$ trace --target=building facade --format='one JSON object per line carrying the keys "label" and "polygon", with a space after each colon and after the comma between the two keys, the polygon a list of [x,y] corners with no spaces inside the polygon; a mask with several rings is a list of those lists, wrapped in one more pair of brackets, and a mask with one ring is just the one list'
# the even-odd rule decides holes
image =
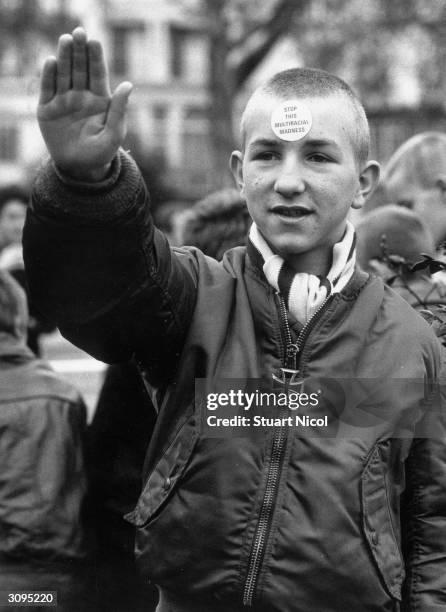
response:
{"label": "building facade", "polygon": [[[103,41],[110,68],[111,81],[114,86],[122,80],[130,80],[134,85],[129,111],[129,141],[138,143],[138,149],[153,154],[166,168],[169,187],[190,197],[198,197],[206,192],[210,166],[207,80],[208,82],[208,44],[204,24],[195,10],[194,2],[181,3],[165,0],[80,0],[67,6],[75,19],[87,29],[88,34]],[[17,66],[21,49],[15,48],[0,66],[0,84],[3,94],[0,100],[0,177],[14,179],[24,169],[33,168],[40,161],[45,151],[35,118],[39,81],[39,71],[46,55],[54,52],[56,39],[51,46],[44,38],[35,33],[33,60],[24,74],[19,74]],[[57,6],[57,0],[47,0],[49,15]]]}
{"label": "building facade", "polygon": [[[165,169],[163,178],[170,191],[179,198],[197,199],[213,188],[209,111],[210,99],[208,89],[210,66],[206,16],[199,10],[200,0],[62,0],[39,0],[44,19],[51,20],[53,14],[62,9],[71,14],[72,22],[84,25],[90,37],[96,37],[103,41],[110,68],[113,87],[123,80],[130,80],[134,85],[129,107],[129,136],[127,145],[132,151],[141,164],[151,159],[156,167]],[[38,28],[25,37],[12,32],[0,58],[0,181],[16,180],[22,176],[32,176],[35,167],[46,154],[35,116],[39,84],[39,73],[45,57],[54,52],[59,31],[51,36],[39,34]],[[384,162],[403,141],[414,133],[428,129],[446,129],[445,109],[403,109],[370,112],[374,157]],[[282,38],[257,71],[249,87],[278,69],[300,64],[295,44]],[[234,105],[237,117],[245,95]]]}

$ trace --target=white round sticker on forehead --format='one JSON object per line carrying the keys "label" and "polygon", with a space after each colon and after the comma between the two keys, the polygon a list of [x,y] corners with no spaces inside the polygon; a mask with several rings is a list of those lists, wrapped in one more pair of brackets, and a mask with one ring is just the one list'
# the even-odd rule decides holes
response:
{"label": "white round sticker on forehead", "polygon": [[310,110],[307,105],[300,100],[292,99],[280,103],[273,111],[271,117],[271,127],[276,136],[285,141],[296,141],[302,139],[310,131],[312,124],[312,116]]}

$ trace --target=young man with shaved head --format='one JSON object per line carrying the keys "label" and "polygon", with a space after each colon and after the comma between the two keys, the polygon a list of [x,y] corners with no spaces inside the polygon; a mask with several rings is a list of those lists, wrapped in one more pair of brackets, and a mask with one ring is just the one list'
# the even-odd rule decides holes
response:
{"label": "young man with shaved head", "polygon": [[416,134],[402,144],[394,153],[386,165],[382,182],[386,202],[398,204],[416,212],[424,221],[431,231],[437,246],[446,241],[446,133],[432,131]]}
{"label": "young man with shaved head", "polygon": [[[56,321],[65,336],[99,358],[110,362],[136,358],[158,404],[158,421],[147,453],[142,496],[129,518],[137,527],[136,552],[142,572],[160,587],[159,612],[232,612],[248,609],[267,612],[441,610],[446,608],[446,488],[444,425],[432,398],[440,363],[439,345],[426,323],[378,279],[370,277],[355,266],[355,231],[346,218],[351,207],[360,208],[378,180],[378,163],[368,160],[368,127],[363,109],[347,84],[321,71],[297,69],[278,74],[252,96],[243,118],[243,148],[232,155],[231,168],[253,219],[248,247],[232,249],[220,264],[192,248],[171,248],[151,220],[147,191],[131,158],[119,148],[124,137],[126,105],[132,85],[124,83],[111,95],[101,48],[79,29],[60,39],[58,53],[44,65],[38,117],[52,160],[38,175],[25,233],[25,254],[33,300]],[[274,403],[272,414],[262,402],[265,395]],[[255,433],[249,429],[264,418],[266,425]]]}

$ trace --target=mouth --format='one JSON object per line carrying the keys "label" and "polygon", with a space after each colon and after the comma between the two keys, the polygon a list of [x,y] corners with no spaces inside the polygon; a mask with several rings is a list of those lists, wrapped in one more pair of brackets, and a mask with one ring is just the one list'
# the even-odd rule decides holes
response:
{"label": "mouth", "polygon": [[302,206],[290,205],[286,206],[284,205],[275,205],[271,210],[272,213],[284,218],[291,219],[299,219],[307,216],[313,213],[312,211]]}

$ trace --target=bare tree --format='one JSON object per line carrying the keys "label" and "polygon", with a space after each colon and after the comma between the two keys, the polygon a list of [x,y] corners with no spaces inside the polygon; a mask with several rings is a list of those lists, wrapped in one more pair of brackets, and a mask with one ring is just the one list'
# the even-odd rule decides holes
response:
{"label": "bare tree", "polygon": [[302,19],[303,27],[298,23],[295,31],[298,47],[306,63],[338,74],[352,83],[359,94],[369,108],[380,108],[384,106],[392,106],[396,72],[410,69],[413,77],[419,81],[419,104],[437,104],[445,99],[446,89],[444,73],[446,21],[446,2],[442,0],[378,0],[368,4],[361,0],[313,0]]}
{"label": "bare tree", "polygon": [[208,25],[210,68],[209,88],[210,96],[210,134],[215,172],[215,188],[227,184],[230,175],[226,172],[230,152],[234,147],[234,135],[233,116],[234,104],[238,93],[278,40],[292,29],[294,21],[308,3],[308,0],[270,0],[266,2],[259,0],[201,0],[199,11],[205,16]]}

